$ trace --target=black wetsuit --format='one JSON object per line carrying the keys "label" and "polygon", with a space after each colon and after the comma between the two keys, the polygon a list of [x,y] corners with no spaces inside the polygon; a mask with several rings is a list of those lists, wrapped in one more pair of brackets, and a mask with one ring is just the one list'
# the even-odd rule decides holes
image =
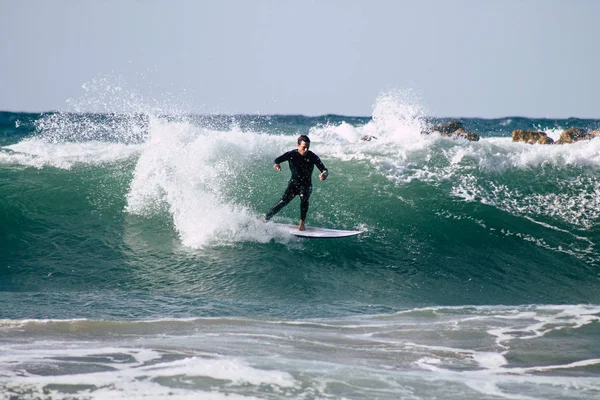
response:
{"label": "black wetsuit", "polygon": [[315,164],[321,172],[328,171],[316,154],[309,150],[302,156],[296,149],[285,153],[274,160],[274,164],[280,164],[285,161],[288,161],[291,172],[291,177],[287,187],[280,201],[274,205],[270,211],[266,215],[265,219],[268,220],[271,218],[293,199],[296,195],[300,195],[301,204],[300,206],[301,216],[300,220],[305,221],[309,205],[309,199],[312,189],[312,184],[311,177]]}

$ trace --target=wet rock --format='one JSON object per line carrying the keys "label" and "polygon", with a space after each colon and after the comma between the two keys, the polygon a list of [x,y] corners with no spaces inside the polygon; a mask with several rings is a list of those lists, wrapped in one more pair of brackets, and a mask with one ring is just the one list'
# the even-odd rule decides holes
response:
{"label": "wet rock", "polygon": [[478,135],[474,133],[466,131],[462,128],[455,131],[451,134],[444,134],[441,136],[452,136],[466,139],[470,141],[479,141],[479,138],[480,139]]}
{"label": "wet rock", "polygon": [[460,121],[456,120],[452,120],[444,124],[435,126],[430,130],[433,132],[438,132],[442,134],[451,134],[458,130],[464,130],[464,126],[463,125]]}
{"label": "wet rock", "polygon": [[377,137],[369,135],[365,135],[360,138],[360,141],[370,141],[374,139],[377,139]]}
{"label": "wet rock", "polygon": [[550,144],[554,143],[554,140],[546,135],[546,133],[538,131],[522,130],[514,130],[512,133],[512,142],[522,142],[530,144]]}
{"label": "wet rock", "polygon": [[441,125],[434,126],[421,133],[430,134],[434,132],[439,132],[441,136],[447,137],[451,137],[455,139],[461,138],[466,139],[470,141],[478,141],[480,137],[476,134],[465,130],[461,122],[457,120],[453,120]]}
{"label": "wet rock", "polygon": [[595,137],[600,134],[600,130],[590,131],[592,132],[586,132],[585,130],[578,128],[570,128],[565,130],[561,133],[560,137],[556,142],[556,144],[565,144],[572,143],[583,140],[589,140]]}

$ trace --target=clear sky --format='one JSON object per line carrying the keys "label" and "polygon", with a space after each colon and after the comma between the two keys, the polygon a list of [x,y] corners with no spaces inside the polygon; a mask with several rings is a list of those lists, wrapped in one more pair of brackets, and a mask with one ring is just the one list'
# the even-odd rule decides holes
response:
{"label": "clear sky", "polygon": [[299,0],[295,1],[279,0],[97,0],[0,0],[0,110],[19,111],[69,110],[73,105],[66,100],[88,96],[81,85],[95,81],[120,83],[145,97],[198,113],[323,114],[370,115],[378,94],[388,90],[414,90],[430,116],[494,117],[511,116],[600,118],[600,0]]}

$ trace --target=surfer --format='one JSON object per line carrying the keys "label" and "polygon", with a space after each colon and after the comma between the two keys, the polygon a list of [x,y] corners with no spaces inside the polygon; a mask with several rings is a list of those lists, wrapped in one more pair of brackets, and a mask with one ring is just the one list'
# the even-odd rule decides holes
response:
{"label": "surfer", "polygon": [[270,219],[292,200],[296,195],[300,195],[300,220],[298,230],[302,231],[306,229],[304,222],[306,218],[309,206],[309,199],[312,189],[311,177],[315,164],[321,172],[319,176],[320,180],[324,181],[328,176],[328,171],[317,155],[309,150],[310,144],[310,140],[307,135],[300,135],[297,141],[298,145],[296,149],[287,152],[278,157],[274,161],[274,169],[281,171],[280,163],[288,161],[291,173],[291,177],[287,187],[280,201],[274,205],[264,218],[265,222]]}

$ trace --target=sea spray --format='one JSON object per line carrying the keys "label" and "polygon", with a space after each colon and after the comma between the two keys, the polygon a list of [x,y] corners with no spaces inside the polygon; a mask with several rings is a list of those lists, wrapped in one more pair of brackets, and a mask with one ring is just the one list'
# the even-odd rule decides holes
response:
{"label": "sea spray", "polygon": [[[164,121],[159,118],[152,118],[149,125],[150,135],[149,145],[145,148],[138,160],[127,198],[127,211],[134,214],[149,215],[165,209],[172,217],[175,228],[186,246],[197,247],[217,241],[221,242],[255,240],[264,242],[272,238],[267,232],[269,228],[260,222],[256,212],[241,204],[237,204],[226,196],[227,188],[236,184],[236,177],[256,164],[258,159],[269,158],[270,148],[266,144],[271,141],[265,136],[235,129],[228,132],[215,131],[184,122],[174,123]],[[246,191],[255,189],[247,186]]]}

